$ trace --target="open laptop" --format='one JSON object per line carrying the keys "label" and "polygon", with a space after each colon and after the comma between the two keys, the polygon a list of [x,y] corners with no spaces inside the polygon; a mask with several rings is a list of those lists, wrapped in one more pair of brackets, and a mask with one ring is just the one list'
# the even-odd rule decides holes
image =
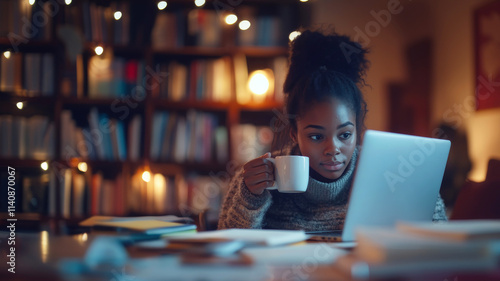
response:
{"label": "open laptop", "polygon": [[398,221],[431,221],[433,216],[451,144],[448,140],[430,138],[371,130],[367,130],[364,135],[360,154],[356,168],[343,230],[336,232],[306,232],[313,235],[310,240],[333,241],[355,241],[355,231],[358,226],[393,226]]}

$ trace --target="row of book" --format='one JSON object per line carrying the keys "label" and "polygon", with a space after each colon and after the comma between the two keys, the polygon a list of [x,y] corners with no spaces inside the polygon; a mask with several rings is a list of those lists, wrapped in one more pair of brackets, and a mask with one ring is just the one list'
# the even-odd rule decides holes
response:
{"label": "row of book", "polygon": [[251,20],[251,25],[249,29],[245,30],[238,30],[238,45],[245,46],[258,46],[267,47],[278,46],[283,45],[280,39],[283,37],[281,33],[284,32],[281,28],[280,23],[280,19],[276,17],[272,16],[260,16],[253,19],[253,23]]}
{"label": "row of book", "polygon": [[160,50],[186,46],[215,47],[220,47],[222,43],[223,20],[218,12],[214,10],[204,9],[193,9],[186,13],[181,10],[174,10],[171,12],[161,12],[157,13],[151,35],[151,45],[154,50]]}
{"label": "row of book", "polygon": [[174,112],[160,111],[154,113],[153,120],[153,128],[152,132],[150,156],[152,160],[161,161],[173,161],[178,163],[191,162],[197,162],[201,163],[205,162],[216,161],[220,163],[225,163],[228,159],[228,145],[227,128],[220,125],[217,116],[212,114],[193,110],[189,110],[185,116]]}
{"label": "row of book", "polygon": [[141,115],[135,115],[131,118],[127,128],[122,120],[114,118],[110,118],[107,114],[98,112],[97,108],[92,107],[87,117],[88,126],[78,127],[72,117],[72,112],[69,110],[63,110],[61,114],[61,155],[63,159],[69,159],[74,157],[93,160],[116,160],[123,161],[127,159],[134,161],[138,160],[141,154],[140,151],[142,119]]}
{"label": "row of book", "polygon": [[[85,38],[88,42],[98,42],[113,43],[119,45],[127,45],[130,39],[129,32],[130,19],[129,6],[127,3],[114,2],[108,7],[100,6],[93,2],[82,1],[83,27]],[[117,20],[114,19],[114,11],[121,11],[121,18]]]}
{"label": "row of book", "polygon": [[185,33],[186,19],[185,14],[178,10],[175,12],[161,12],[156,15],[155,22],[151,34],[151,45],[154,50],[159,50],[179,47],[183,47],[186,43]]}
{"label": "row of book", "polygon": [[146,86],[144,82],[146,78],[146,70],[144,60],[126,59],[119,57],[115,57],[109,52],[105,52],[103,55],[91,57],[88,63],[88,96],[91,98],[112,98],[130,96],[139,100],[144,98],[146,90]]}
{"label": "row of book", "polygon": [[236,44],[242,46],[260,46],[264,47],[281,46],[287,46],[289,41],[288,37],[290,32],[294,30],[297,20],[293,12],[293,8],[289,5],[279,5],[279,7],[275,6],[263,6],[259,8],[248,6],[243,6],[239,7],[237,12],[238,20],[248,20],[251,24],[249,28],[245,30],[237,29],[237,40]]}
{"label": "row of book", "polygon": [[[12,52],[8,54],[5,53],[0,55],[0,91],[11,92],[18,92],[28,96],[50,96],[54,95],[55,87],[55,76],[54,55],[51,53],[26,53],[24,54]],[[21,81],[17,81],[18,77],[16,74],[20,72],[22,73]],[[22,66],[22,69],[18,69]]]}
{"label": "row of book", "polygon": [[202,101],[207,100],[222,102],[228,102],[231,98],[231,76],[231,61],[229,57],[223,57],[216,59],[200,59],[194,60],[186,64],[175,61],[164,63],[160,63],[161,72],[169,73],[168,78],[155,89],[153,89],[153,95],[173,101],[194,100]]}
{"label": "row of book", "polygon": [[[216,9],[197,8],[188,10],[178,7],[174,7],[159,11],[152,5],[116,1],[107,6],[102,6],[92,1],[82,1],[81,6],[75,5],[71,7],[66,7],[68,16],[65,21],[80,28],[87,42],[101,42],[106,44],[125,45],[141,45],[150,41],[153,48],[158,50],[178,47],[189,46],[219,47],[223,44],[224,14]],[[236,44],[242,45],[265,46],[285,46],[287,42],[284,38],[288,37],[289,30],[285,29],[288,22],[283,23],[283,17],[275,15],[267,15],[249,7],[242,6],[237,8],[241,20],[249,20],[251,24],[250,29],[244,30],[234,27],[238,33]],[[116,11],[121,11],[121,18],[115,20],[114,15]],[[287,15],[286,11],[280,15]],[[145,28],[151,26],[147,32]]]}
{"label": "row of book", "polygon": [[[159,50],[186,46],[219,47],[223,44],[223,33],[224,27],[222,26],[224,21],[223,14],[214,10],[204,9],[193,9],[186,14],[179,10],[172,12],[161,12],[157,13],[154,26],[151,35],[151,41],[153,49]],[[280,18],[276,16],[266,15],[257,15],[254,10],[243,7],[239,10],[241,19],[250,21],[250,28],[243,30],[236,27],[237,33],[237,39],[234,43],[241,46],[260,46],[264,47],[281,46],[286,46],[287,42],[282,39],[288,36]]]}
{"label": "row of book", "polygon": [[54,124],[47,116],[35,115],[30,117],[7,115],[0,115],[0,157],[9,158],[29,159],[44,160],[54,158],[54,141],[55,139]]}
{"label": "row of book", "polygon": [[[207,209],[217,210],[220,206],[223,194],[228,184],[209,176],[191,175],[166,176],[159,173],[152,174],[150,182],[144,182],[139,171],[130,178],[120,173],[114,178],[105,178],[102,172],[97,172],[93,174],[78,172],[72,169],[66,169],[56,172],[52,172],[44,176],[50,177],[50,181],[44,181],[43,189],[37,189],[37,200],[45,200],[37,210],[27,207],[24,211],[38,211],[53,216],[57,215],[56,198],[59,194],[60,214],[63,218],[78,217],[85,217],[99,215],[124,216],[130,214],[147,214],[151,215],[170,214],[180,214],[186,217],[197,214]],[[60,175],[61,183],[59,193],[56,192],[55,177]],[[34,194],[25,192],[23,201],[28,204]],[[30,189],[29,185],[25,187],[26,191]]]}
{"label": "row of book", "polygon": [[112,1],[108,4],[97,1],[82,0],[65,7],[65,14],[64,23],[75,27],[81,31],[85,41],[122,46],[142,46],[149,44],[151,29],[153,25],[156,14],[158,10],[155,3],[151,2],[129,1]]}
{"label": "row of book", "polygon": [[0,2],[0,18],[2,19],[2,23],[0,26],[0,37],[8,38],[13,45],[14,49],[19,43],[24,43],[30,40],[42,40],[47,41],[51,40],[53,36],[52,31],[54,19],[61,6],[57,1],[37,1],[31,6],[30,1],[26,0],[4,0]]}

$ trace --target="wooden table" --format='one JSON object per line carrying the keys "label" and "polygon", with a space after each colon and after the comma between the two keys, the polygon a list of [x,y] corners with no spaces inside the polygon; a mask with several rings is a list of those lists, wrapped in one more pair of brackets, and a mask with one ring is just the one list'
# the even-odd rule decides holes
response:
{"label": "wooden table", "polygon": [[[91,243],[100,236],[85,233],[76,235],[52,235],[45,231],[29,233],[15,233],[15,273],[8,272],[9,264],[10,247],[7,243],[10,233],[6,231],[0,231],[0,280],[123,280],[127,281],[142,280],[134,276],[134,272],[129,265],[118,267],[102,267],[94,272],[83,272],[80,266]],[[128,247],[126,253],[135,260],[140,260],[155,270],[183,270],[187,273],[192,273],[198,270],[205,270],[214,269],[221,278],[236,274],[237,278],[231,280],[264,280],[268,281],[289,280],[349,280],[350,278],[330,264],[307,264],[307,256],[302,263],[284,266],[268,266],[262,267],[237,265],[233,266],[213,264],[205,267],[196,265],[179,265],[179,257],[162,255],[157,252],[139,250],[133,247]],[[389,280],[434,280],[438,281],[493,280],[500,280],[500,269],[492,273],[470,274],[454,274],[453,272],[436,275],[427,275],[423,272],[417,275],[398,277]],[[217,275],[206,276],[206,280],[220,280]],[[161,279],[157,280],[175,280],[170,278]]]}

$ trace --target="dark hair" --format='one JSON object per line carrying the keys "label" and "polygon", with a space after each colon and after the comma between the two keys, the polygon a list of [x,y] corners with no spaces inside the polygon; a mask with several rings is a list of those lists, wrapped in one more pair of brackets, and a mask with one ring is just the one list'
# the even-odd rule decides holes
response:
{"label": "dark hair", "polygon": [[[367,109],[360,87],[365,86],[364,76],[369,62],[365,57],[367,50],[363,49],[358,43],[351,41],[349,37],[335,33],[325,35],[319,32],[307,30],[293,40],[290,44],[289,69],[283,88],[286,97],[285,112],[288,117],[287,130],[280,131],[274,145],[284,147],[290,140],[288,134],[291,128],[296,130],[296,118],[306,111],[314,102],[321,102],[332,97],[337,98],[347,104],[354,112],[356,116],[356,124],[358,139],[358,144],[365,129],[364,121]],[[280,128],[284,128],[283,124]]]}

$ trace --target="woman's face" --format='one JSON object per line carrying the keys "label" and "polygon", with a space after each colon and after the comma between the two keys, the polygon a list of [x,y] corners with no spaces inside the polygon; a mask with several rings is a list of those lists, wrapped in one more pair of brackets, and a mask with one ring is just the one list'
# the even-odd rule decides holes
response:
{"label": "woman's face", "polygon": [[324,177],[330,179],[336,179],[340,177],[350,162],[352,156],[356,146],[356,121],[354,112],[343,102],[335,98],[331,98],[325,101],[315,103],[297,119],[297,131],[292,133],[292,137],[297,141],[302,155],[309,157],[310,167]]}

